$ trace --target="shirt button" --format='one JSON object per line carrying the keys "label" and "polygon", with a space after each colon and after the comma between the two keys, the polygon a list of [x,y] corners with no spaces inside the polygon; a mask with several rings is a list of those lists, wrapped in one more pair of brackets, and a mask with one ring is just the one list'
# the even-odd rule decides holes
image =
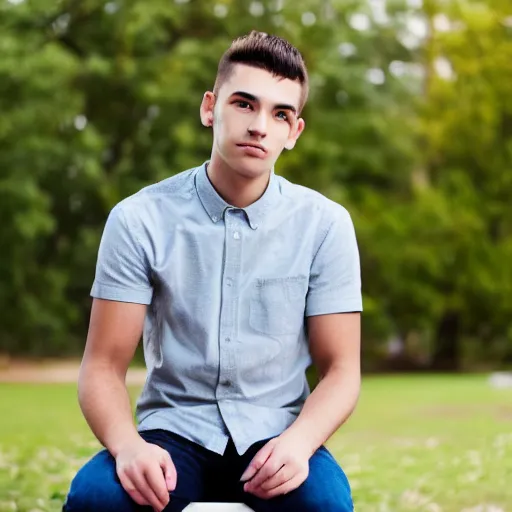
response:
{"label": "shirt button", "polygon": [[227,278],[226,281],[226,285],[229,287],[233,286],[232,285],[232,280],[231,278]]}
{"label": "shirt button", "polygon": [[236,238],[236,240],[240,239],[240,234],[237,232],[235,232],[233,236],[235,240]]}
{"label": "shirt button", "polygon": [[229,380],[224,380],[222,383],[223,386],[226,387],[230,387],[231,385],[231,381]]}
{"label": "shirt button", "polygon": [[225,340],[226,342],[230,342],[231,341],[230,337],[226,337]]}
{"label": "shirt button", "polygon": [[214,216],[213,215],[212,220],[213,222],[217,222],[218,221],[218,217]]}

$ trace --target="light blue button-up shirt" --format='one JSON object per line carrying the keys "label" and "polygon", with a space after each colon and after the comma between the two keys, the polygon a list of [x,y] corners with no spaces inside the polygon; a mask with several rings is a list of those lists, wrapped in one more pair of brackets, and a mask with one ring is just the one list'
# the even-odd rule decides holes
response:
{"label": "light blue button-up shirt", "polygon": [[293,423],[310,391],[304,372],[311,363],[305,320],[306,316],[362,310],[361,287],[358,247],[351,218],[343,207],[312,190],[293,184],[272,172],[268,188],[259,200],[244,209],[230,206],[219,196],[209,180],[204,164],[147,187],[117,204],[109,215],[100,245],[95,279],[91,293],[92,297],[148,305],[143,335],[144,351],[148,375],[136,409],[139,430],[162,429],[172,431],[220,454],[224,452],[230,435],[240,455],[256,441],[278,435]]}

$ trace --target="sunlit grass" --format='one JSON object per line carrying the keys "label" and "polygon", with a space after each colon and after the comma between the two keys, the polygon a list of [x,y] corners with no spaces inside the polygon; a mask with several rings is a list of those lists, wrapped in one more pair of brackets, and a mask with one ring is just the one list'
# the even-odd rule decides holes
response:
{"label": "sunlit grass", "polygon": [[351,479],[357,510],[363,512],[367,511],[494,512],[512,510],[512,397],[512,390],[497,390],[490,388],[484,376],[409,376],[366,378],[359,406],[354,416],[328,444]]}
{"label": "sunlit grass", "polygon": [[[365,377],[361,398],[355,414],[345,426],[327,443],[344,468],[351,481],[357,512],[404,512],[409,511],[442,512],[496,512],[512,510],[512,390],[497,390],[490,388],[484,376],[406,376],[402,377]],[[71,478],[76,471],[99,447],[81,415],[76,399],[76,388],[72,385],[24,385],[2,384],[0,388],[0,400],[3,412],[0,421],[0,511],[60,511]]]}

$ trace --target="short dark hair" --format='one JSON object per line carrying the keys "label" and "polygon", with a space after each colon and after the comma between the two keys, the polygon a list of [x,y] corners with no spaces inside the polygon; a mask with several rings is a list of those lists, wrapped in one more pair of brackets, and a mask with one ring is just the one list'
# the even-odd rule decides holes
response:
{"label": "short dark hair", "polygon": [[243,64],[263,69],[277,76],[297,81],[302,85],[302,93],[299,108],[299,113],[308,99],[309,87],[309,82],[307,69],[302,56],[298,49],[281,37],[253,30],[249,34],[236,38],[220,60],[214,87],[214,93],[217,94],[220,87],[231,75],[236,64]]}

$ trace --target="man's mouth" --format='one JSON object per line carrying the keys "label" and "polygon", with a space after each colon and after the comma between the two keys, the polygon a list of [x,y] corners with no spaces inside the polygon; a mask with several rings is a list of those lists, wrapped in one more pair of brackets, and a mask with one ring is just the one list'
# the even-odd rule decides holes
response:
{"label": "man's mouth", "polygon": [[236,145],[246,150],[249,154],[251,154],[254,156],[259,156],[261,157],[266,155],[267,151],[262,145],[254,143],[242,143]]}

